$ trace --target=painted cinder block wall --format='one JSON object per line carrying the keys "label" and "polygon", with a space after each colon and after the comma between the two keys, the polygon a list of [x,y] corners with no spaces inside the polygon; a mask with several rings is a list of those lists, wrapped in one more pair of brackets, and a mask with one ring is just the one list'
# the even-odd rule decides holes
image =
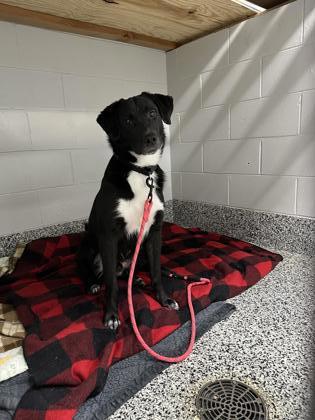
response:
{"label": "painted cinder block wall", "polygon": [[171,137],[171,154],[173,198],[198,201],[307,217],[315,217],[315,13],[315,0],[299,0],[186,45],[167,54],[168,91],[175,97],[175,115]]}
{"label": "painted cinder block wall", "polygon": [[168,146],[161,165],[168,174],[172,170],[172,186],[167,182],[166,199],[177,198],[280,213],[314,217],[315,158],[315,0],[299,0],[268,13],[186,45],[169,53],[97,39],[0,22],[0,235],[85,218],[88,214],[110,153],[102,131],[95,122],[96,115],[105,106],[117,98],[137,94],[143,90],[171,93],[175,99],[175,111],[171,132],[171,160]]}
{"label": "painted cinder block wall", "polygon": [[[87,217],[111,152],[105,140],[105,134],[95,121],[98,112],[117,98],[135,95],[144,91],[167,93],[165,52],[97,39],[0,22],[0,236],[11,233]],[[167,146],[161,166],[166,172],[170,172],[170,154]],[[171,198],[170,181],[166,189],[166,200]]]}

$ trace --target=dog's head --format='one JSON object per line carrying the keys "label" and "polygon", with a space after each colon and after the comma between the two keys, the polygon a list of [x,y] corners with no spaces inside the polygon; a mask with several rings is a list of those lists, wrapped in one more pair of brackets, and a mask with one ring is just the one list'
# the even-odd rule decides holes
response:
{"label": "dog's head", "polygon": [[165,135],[163,123],[170,124],[171,122],[170,118],[173,110],[173,99],[171,96],[142,92],[141,95],[135,96],[128,99],[121,99],[105,108],[98,116],[97,121],[107,134],[111,146],[114,152],[118,155],[126,155],[127,152],[133,156],[153,155],[163,151],[165,140]]}

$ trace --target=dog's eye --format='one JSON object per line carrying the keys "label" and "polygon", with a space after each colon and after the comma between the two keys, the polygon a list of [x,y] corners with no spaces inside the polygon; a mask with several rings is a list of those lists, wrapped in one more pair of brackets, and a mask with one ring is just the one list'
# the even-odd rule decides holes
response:
{"label": "dog's eye", "polygon": [[128,117],[125,121],[126,125],[132,125],[133,123],[133,121],[129,118]]}
{"label": "dog's eye", "polygon": [[150,118],[156,118],[156,114],[157,115],[155,110],[151,110],[149,113]]}

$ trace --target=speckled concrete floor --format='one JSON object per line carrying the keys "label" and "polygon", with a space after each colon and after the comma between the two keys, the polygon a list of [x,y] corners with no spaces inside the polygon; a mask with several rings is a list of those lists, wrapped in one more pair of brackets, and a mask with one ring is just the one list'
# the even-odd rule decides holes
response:
{"label": "speckled concrete floor", "polygon": [[300,255],[295,255],[281,252],[285,259],[273,272],[255,286],[230,301],[236,305],[237,311],[226,320],[216,325],[198,341],[191,356],[185,361],[177,365],[172,365],[119,409],[110,419],[151,420],[191,420],[198,419],[194,403],[195,396],[200,388],[205,382],[219,378],[233,378],[248,383],[264,397],[268,405],[270,420],[308,420],[308,409],[311,399],[311,374],[312,319],[314,296],[314,259]]}

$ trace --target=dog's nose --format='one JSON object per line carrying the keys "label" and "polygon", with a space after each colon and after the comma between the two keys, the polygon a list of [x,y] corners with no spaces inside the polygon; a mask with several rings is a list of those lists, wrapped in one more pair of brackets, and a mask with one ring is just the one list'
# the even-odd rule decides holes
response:
{"label": "dog's nose", "polygon": [[146,135],[145,140],[146,146],[152,146],[156,145],[157,140],[157,136],[153,133],[149,133],[151,134]]}

